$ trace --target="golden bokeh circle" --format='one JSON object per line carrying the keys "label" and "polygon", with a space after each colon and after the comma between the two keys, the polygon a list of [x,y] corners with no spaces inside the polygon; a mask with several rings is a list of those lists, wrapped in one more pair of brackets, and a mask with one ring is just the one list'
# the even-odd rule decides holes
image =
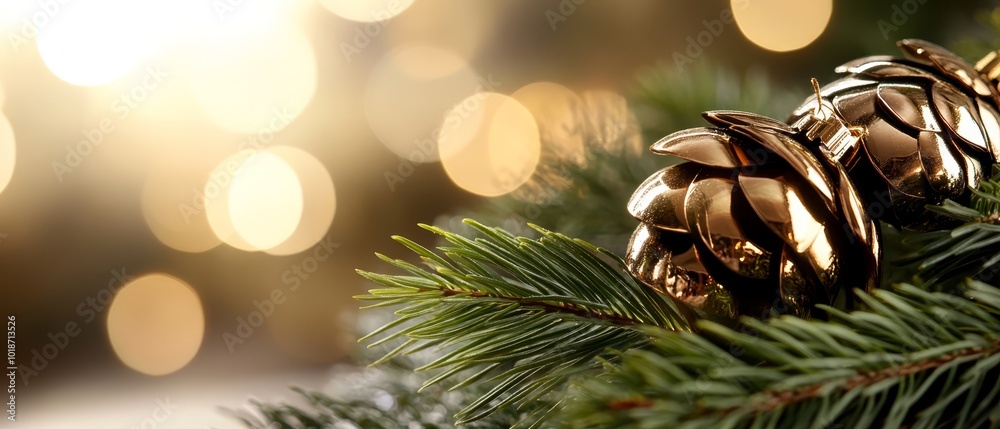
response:
{"label": "golden bokeh circle", "polygon": [[732,11],[737,25],[747,39],[765,49],[782,52],[800,49],[810,44],[820,36],[827,26],[832,14],[833,0],[812,0],[808,1],[790,0],[731,0]]}
{"label": "golden bokeh circle", "polygon": [[199,350],[204,336],[205,318],[201,302],[196,291],[178,278],[162,274],[149,274],[136,279],[121,287],[110,304],[107,316],[107,332],[112,348],[123,364],[139,372],[150,375],[165,375],[181,369],[191,361]]}

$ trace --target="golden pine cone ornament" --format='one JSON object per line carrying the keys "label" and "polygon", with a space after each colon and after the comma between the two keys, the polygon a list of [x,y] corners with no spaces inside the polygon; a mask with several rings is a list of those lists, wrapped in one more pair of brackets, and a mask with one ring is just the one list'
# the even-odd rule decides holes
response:
{"label": "golden pine cone ornament", "polygon": [[641,222],[630,242],[626,260],[629,270],[645,284],[690,306],[725,318],[746,315],[762,318],[775,311],[808,317],[816,304],[833,304],[842,290],[856,287],[877,288],[881,272],[881,246],[877,220],[912,230],[934,230],[950,226],[951,221],[925,209],[948,198],[964,204],[983,178],[983,168],[1000,161],[1000,51],[992,52],[973,66],[944,48],[925,41],[910,39],[898,43],[905,57],[874,56],[851,61],[836,70],[848,75],[822,88],[813,80],[816,93],[793,112],[786,124],[757,115],[735,112],[708,112],[704,116],[716,127],[680,131],[651,146],[654,152],[681,157],[689,162],[659,171],[642,184],[629,202],[629,211]]}
{"label": "golden pine cone ornament", "polygon": [[773,310],[807,317],[817,303],[832,303],[843,288],[877,286],[881,254],[878,227],[866,213],[860,196],[845,171],[822,146],[803,140],[800,132],[782,122],[750,113],[727,111],[705,112],[704,117],[716,127],[684,130],[665,137],[650,148],[655,153],[680,157],[689,161],[663,169],[648,178],[631,197],[628,209],[641,223],[632,237],[626,257],[627,268],[643,283],[688,305],[727,318],[744,315],[764,318]]}
{"label": "golden pine cone ornament", "polygon": [[997,76],[1000,70],[996,52],[990,54],[974,67],[946,49],[926,41],[910,39],[897,42],[905,58],[882,56],[865,57],[840,66],[837,71],[848,75],[829,84],[794,111],[788,123],[827,148],[835,160],[844,166],[860,189],[870,216],[897,226],[915,230],[934,230],[947,226],[951,221],[925,209],[927,204],[938,204],[947,198],[965,203],[991,164],[1000,160],[1000,96],[997,91]]}

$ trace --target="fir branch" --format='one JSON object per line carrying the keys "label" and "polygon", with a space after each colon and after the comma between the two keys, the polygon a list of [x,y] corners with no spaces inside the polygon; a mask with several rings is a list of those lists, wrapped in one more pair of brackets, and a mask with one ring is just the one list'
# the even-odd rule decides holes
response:
{"label": "fir branch", "polygon": [[955,229],[915,234],[904,239],[904,244],[917,246],[917,250],[901,259],[900,264],[911,264],[916,266],[918,274],[928,282],[933,284],[944,283],[948,280],[976,276],[981,280],[988,281],[994,280],[1000,257],[1000,165],[994,165],[990,179],[982,181],[978,189],[973,191],[969,205],[963,205],[947,199],[941,206],[929,205],[928,209],[965,223]]}
{"label": "fir branch", "polygon": [[[406,276],[359,272],[366,277],[387,287],[356,298],[379,301],[374,306],[406,304],[404,308],[395,312],[398,318],[363,339],[370,339],[398,327],[372,344],[382,344],[401,337],[404,341],[375,364],[432,347],[443,351],[437,359],[416,369],[441,371],[424,384],[424,389],[446,380],[459,379],[452,388],[486,383],[493,387],[456,415],[459,424],[477,420],[505,407],[545,402],[548,393],[563,386],[572,377],[601,371],[596,358],[617,359],[609,350],[627,350],[644,345],[649,339],[639,325],[654,326],[662,330],[684,330],[689,326],[674,303],[639,284],[621,268],[621,261],[609,252],[537,227],[541,239],[516,237],[506,231],[466,221],[484,236],[474,240],[435,227],[423,226],[451,243],[437,254],[403,237],[394,238],[422,258],[430,270],[380,255],[382,259],[410,273]],[[613,258],[618,266],[608,263],[598,255]],[[557,408],[558,400],[551,400],[551,408]]]}
{"label": "fir branch", "polygon": [[765,323],[750,319],[743,320],[748,329],[742,333],[708,321],[698,322],[702,334],[646,329],[655,340],[651,349],[625,351],[617,364],[609,364],[610,373],[581,383],[568,409],[560,417],[571,427],[654,427],[711,428],[760,427],[781,428],[810,427],[980,427],[1000,417],[1000,290],[977,281],[968,285],[964,298],[900,284],[895,291],[880,290],[871,295],[857,293],[872,310],[845,313],[827,306],[831,321],[809,321],[785,316]]}

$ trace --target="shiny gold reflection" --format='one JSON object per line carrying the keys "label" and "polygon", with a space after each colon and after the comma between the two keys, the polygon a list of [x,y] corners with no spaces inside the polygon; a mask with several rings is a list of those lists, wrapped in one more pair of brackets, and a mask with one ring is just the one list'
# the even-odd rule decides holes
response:
{"label": "shiny gold reflection", "polygon": [[300,182],[303,202],[301,219],[290,237],[278,245],[265,250],[266,254],[285,255],[297,253],[304,251],[315,245],[324,238],[333,220],[336,209],[336,198],[334,185],[327,170],[322,163],[310,154],[300,149],[284,146],[278,146],[267,149],[267,151],[281,158],[294,170]]}
{"label": "shiny gold reflection", "polygon": [[165,375],[181,369],[191,361],[198,352],[204,335],[205,321],[201,302],[196,292],[181,280],[162,274],[151,274],[139,278],[125,285],[118,291],[109,308],[107,318],[107,331],[111,346],[122,363],[139,372],[150,375]]}
{"label": "shiny gold reflection", "polygon": [[730,0],[734,18],[742,33],[752,42],[765,49],[780,52],[791,51],[805,47],[818,38],[825,29],[831,17],[833,4],[832,0],[813,0],[809,1],[787,0]]}
{"label": "shiny gold reflection", "polygon": [[530,112],[513,98],[496,93],[475,94],[458,105],[447,117],[455,117],[457,109],[464,109],[470,106],[482,114],[484,121],[458,121],[455,127],[443,134],[440,144],[441,162],[448,175],[457,185],[470,192],[485,196],[498,196],[512,191],[527,181],[536,168],[540,154],[540,139],[536,123]]}

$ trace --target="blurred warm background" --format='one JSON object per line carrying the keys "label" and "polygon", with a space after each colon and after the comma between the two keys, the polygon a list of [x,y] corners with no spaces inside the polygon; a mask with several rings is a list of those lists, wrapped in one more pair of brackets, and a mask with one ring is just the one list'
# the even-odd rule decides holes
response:
{"label": "blurred warm background", "polygon": [[[988,2],[901,0],[896,2],[755,0],[712,1],[222,0],[4,0],[0,5],[0,307],[0,316],[16,315],[17,425],[33,428],[240,427],[219,408],[240,409],[250,396],[270,400],[289,396],[286,385],[315,388],[338,383],[332,366],[351,362],[358,303],[350,298],[367,287],[353,269],[380,267],[372,252],[396,250],[391,233],[430,239],[414,226],[521,189],[552,150],[570,156],[583,148],[563,121],[573,106],[591,99],[614,105],[624,122],[636,121],[648,132],[696,120],[699,109],[731,107],[733,82],[717,78],[717,98],[683,105],[687,119],[649,117],[631,101],[638,76],[657,68],[681,80],[697,81],[704,70],[725,69],[741,77],[750,70],[768,76],[794,94],[807,95],[809,76],[830,80],[834,66],[860,55],[895,53],[894,40],[914,36],[945,44],[976,35],[975,13],[997,5]],[[761,104],[782,113],[792,102],[762,93]]]}

